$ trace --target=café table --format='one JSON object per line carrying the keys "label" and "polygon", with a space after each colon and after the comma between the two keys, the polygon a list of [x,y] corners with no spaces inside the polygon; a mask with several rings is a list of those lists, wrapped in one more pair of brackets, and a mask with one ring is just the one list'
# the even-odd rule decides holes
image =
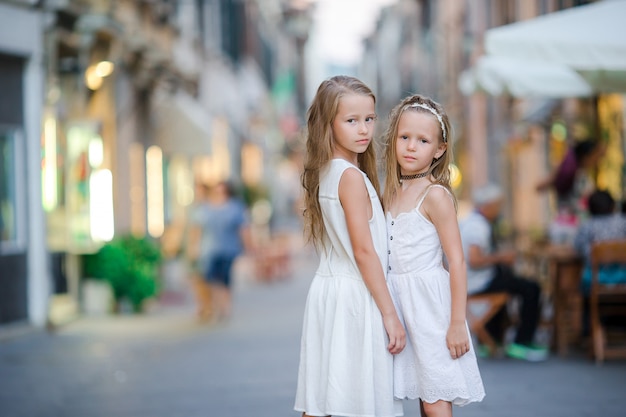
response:
{"label": "caf\u00e9 table", "polygon": [[561,244],[545,244],[532,249],[528,254],[536,264],[546,303],[543,308],[551,308],[552,314],[547,320],[552,332],[551,348],[561,357],[567,356],[570,346],[574,343],[580,343],[582,334],[582,324],[583,298],[580,288],[583,260],[571,245]]}

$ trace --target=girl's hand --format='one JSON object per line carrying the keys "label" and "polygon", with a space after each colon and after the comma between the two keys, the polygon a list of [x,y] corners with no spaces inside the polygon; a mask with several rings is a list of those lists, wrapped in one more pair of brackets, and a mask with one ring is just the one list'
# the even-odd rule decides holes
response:
{"label": "girl's hand", "polygon": [[389,343],[387,348],[391,354],[397,354],[401,352],[404,348],[406,344],[406,334],[405,330],[397,316],[395,315],[383,316],[383,322],[384,326],[389,338]]}
{"label": "girl's hand", "polygon": [[468,334],[466,327],[465,322],[460,322],[458,323],[451,323],[446,336],[446,343],[449,350],[452,358],[455,359],[459,358],[470,350],[470,342]]}

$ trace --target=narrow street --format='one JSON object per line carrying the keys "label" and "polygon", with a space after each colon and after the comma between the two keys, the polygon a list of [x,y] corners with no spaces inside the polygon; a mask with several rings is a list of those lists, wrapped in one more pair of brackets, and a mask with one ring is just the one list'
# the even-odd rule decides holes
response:
{"label": "narrow street", "polygon": [[[241,279],[236,285],[234,314],[230,322],[213,325],[201,325],[195,321],[191,302],[160,306],[146,315],[80,319],[61,328],[54,333],[34,332],[0,341],[0,417],[193,417],[298,416],[292,409],[297,369],[301,319],[307,288],[315,266],[315,257],[310,254],[297,257],[292,279],[266,284]],[[457,417],[501,417],[544,416],[548,417],[623,416],[626,409],[626,361],[611,361],[598,367],[580,352],[566,358],[552,357],[545,363],[528,363],[507,359],[481,360],[480,365],[487,393],[484,402],[453,410]],[[418,416],[417,403],[405,404],[405,416]]]}

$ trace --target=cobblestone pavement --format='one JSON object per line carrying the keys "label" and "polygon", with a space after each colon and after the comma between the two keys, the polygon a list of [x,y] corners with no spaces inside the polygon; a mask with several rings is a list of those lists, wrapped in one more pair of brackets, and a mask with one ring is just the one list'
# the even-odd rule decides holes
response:
{"label": "cobblestone pavement", "polygon": [[[80,319],[53,332],[35,331],[9,338],[0,338],[0,417],[190,417],[299,416],[292,409],[297,369],[301,320],[306,293],[315,265],[314,255],[297,257],[291,279],[272,283],[256,283],[248,277],[239,277],[235,290],[235,313],[229,322],[210,325],[195,322],[193,303],[189,297],[154,308],[147,314]],[[526,363],[508,359],[479,360],[487,395],[484,402],[454,409],[456,417],[492,416],[607,417],[626,415],[626,361],[611,361],[598,367],[581,353],[575,353],[567,358],[552,357],[544,363]],[[419,416],[415,402],[405,404],[405,416]]]}

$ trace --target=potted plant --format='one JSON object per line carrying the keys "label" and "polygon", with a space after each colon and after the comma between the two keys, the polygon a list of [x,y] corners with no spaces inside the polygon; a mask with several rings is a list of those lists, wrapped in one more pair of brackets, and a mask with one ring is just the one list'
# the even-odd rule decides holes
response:
{"label": "potted plant", "polygon": [[97,253],[90,255],[85,255],[83,259],[83,276],[103,280],[111,286],[117,312],[123,300],[129,301],[135,312],[142,312],[144,301],[156,295],[158,290],[158,269],[161,258],[157,245],[151,240],[147,238],[139,238],[129,235],[124,235],[103,245]]}

